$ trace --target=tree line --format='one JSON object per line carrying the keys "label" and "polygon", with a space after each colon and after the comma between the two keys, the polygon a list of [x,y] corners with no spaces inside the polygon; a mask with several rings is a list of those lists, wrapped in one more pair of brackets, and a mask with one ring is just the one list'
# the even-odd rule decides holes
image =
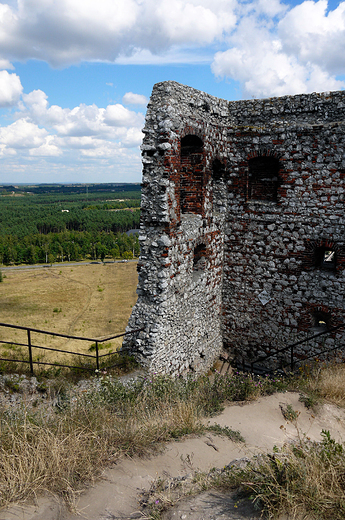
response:
{"label": "tree line", "polygon": [[139,255],[139,249],[138,234],[115,233],[102,231],[98,232],[85,232],[66,231],[58,233],[38,234],[28,235],[23,238],[7,235],[0,238],[0,262],[5,265],[18,264],[26,264],[49,263],[69,261],[79,261],[84,259],[97,260],[99,259],[103,261],[106,257],[114,259],[119,258],[132,258]]}
{"label": "tree line", "polygon": [[134,234],[127,235],[126,231],[139,228],[140,212],[140,192],[105,193],[83,194],[67,193],[33,195],[23,193],[10,195],[7,193],[0,196],[0,262],[6,265],[19,264],[51,263],[62,261],[76,261],[84,259],[103,260],[107,257],[116,258],[130,258],[139,254],[138,236]]}
{"label": "tree line", "polygon": [[51,232],[56,233],[66,230],[75,231],[90,231],[123,232],[138,227],[140,216],[140,199],[124,201],[120,203],[115,201],[111,202],[76,201],[71,196],[69,200],[56,200],[58,196],[24,197],[19,197],[0,196],[0,235],[14,235],[21,237],[37,233],[47,234]]}

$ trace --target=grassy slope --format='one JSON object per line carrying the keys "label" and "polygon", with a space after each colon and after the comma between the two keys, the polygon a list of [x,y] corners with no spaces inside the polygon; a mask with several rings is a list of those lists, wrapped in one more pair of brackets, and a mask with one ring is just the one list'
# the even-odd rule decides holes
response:
{"label": "grassy slope", "polygon": [[[29,498],[46,491],[61,495],[73,506],[76,491],[86,482],[98,476],[104,467],[114,462],[121,456],[148,453],[162,442],[177,438],[189,433],[197,434],[205,430],[201,418],[221,411],[224,401],[251,399],[279,390],[302,388],[305,393],[311,390],[315,399],[324,397],[322,380],[327,379],[327,395],[338,392],[330,386],[335,369],[344,388],[345,367],[332,367],[301,378],[267,380],[263,378],[257,379],[241,374],[173,380],[158,376],[125,386],[115,378],[108,376],[89,380],[89,388],[70,391],[63,380],[44,383],[48,399],[37,405],[27,397],[22,400],[22,405],[0,407],[0,493],[2,505]],[[323,444],[313,443],[303,436],[295,446],[287,445],[271,454],[261,456],[241,471],[226,470],[201,480],[200,488],[219,486],[226,489],[241,486],[243,493],[249,495],[273,518],[285,511],[293,518],[308,518],[316,520],[343,520],[345,512],[344,485],[345,463],[344,448],[325,434]],[[49,402],[50,384],[55,388],[55,399]],[[229,432],[219,431],[225,436]]]}
{"label": "grassy slope", "polygon": [[[89,337],[99,337],[124,332],[132,307],[136,301],[136,286],[137,282],[136,261],[127,263],[113,263],[64,267],[58,267],[30,270],[6,271],[6,277],[0,285],[0,322],[33,327],[49,331]],[[32,334],[32,343],[74,351],[87,352],[90,344],[77,341]],[[0,338],[9,341],[26,342],[26,333],[1,327]],[[121,340],[114,340],[110,346],[114,349],[121,344]],[[55,359],[56,354],[50,352],[49,359]]]}

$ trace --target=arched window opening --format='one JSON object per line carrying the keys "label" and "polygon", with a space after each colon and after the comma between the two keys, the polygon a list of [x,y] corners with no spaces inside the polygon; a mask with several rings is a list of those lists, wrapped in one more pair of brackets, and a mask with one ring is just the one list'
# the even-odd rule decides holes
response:
{"label": "arched window opening", "polygon": [[198,137],[194,135],[187,135],[181,139],[181,168],[180,191],[180,206],[182,214],[187,213],[202,214],[203,190],[204,158],[203,141]]}
{"label": "arched window opening", "polygon": [[249,168],[249,192],[248,194],[250,199],[266,201],[277,202],[278,194],[280,165],[279,160],[274,157],[268,156],[261,156],[250,159],[248,164]]}
{"label": "arched window opening", "polygon": [[194,135],[187,135],[181,139],[181,158],[187,157],[191,155],[200,154],[204,153],[203,152],[203,142],[198,136]]}

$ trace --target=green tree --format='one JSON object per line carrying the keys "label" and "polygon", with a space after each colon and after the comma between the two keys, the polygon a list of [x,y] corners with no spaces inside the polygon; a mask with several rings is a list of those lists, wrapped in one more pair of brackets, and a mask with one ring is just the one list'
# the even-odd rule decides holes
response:
{"label": "green tree", "polygon": [[53,263],[55,262],[55,258],[53,254],[51,253],[49,253],[48,256],[48,263],[52,264]]}
{"label": "green tree", "polygon": [[103,262],[106,256],[108,251],[105,245],[99,243],[96,245],[97,251],[97,257],[100,257],[102,261]]}
{"label": "green tree", "polygon": [[116,258],[120,257],[120,251],[118,246],[116,244],[110,251],[110,255],[113,259],[114,261],[114,263]]}

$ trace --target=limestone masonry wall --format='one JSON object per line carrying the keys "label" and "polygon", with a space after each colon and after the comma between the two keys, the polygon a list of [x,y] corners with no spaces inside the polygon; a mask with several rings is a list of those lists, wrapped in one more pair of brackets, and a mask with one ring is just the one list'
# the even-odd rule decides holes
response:
{"label": "limestone masonry wall", "polygon": [[[344,214],[345,163],[345,91],[256,100],[228,102],[174,82],[164,82],[154,86],[147,112],[142,149],[143,172],[139,270],[138,299],[129,321],[128,330],[144,327],[144,331],[127,337],[122,347],[133,354],[152,371],[177,375],[190,371],[201,372],[209,368],[223,347],[249,360],[311,334],[344,322],[345,219]],[[325,340],[330,346],[344,341],[343,333],[337,333]],[[299,355],[303,357],[306,348],[319,352],[323,347],[321,340],[301,349]]]}

